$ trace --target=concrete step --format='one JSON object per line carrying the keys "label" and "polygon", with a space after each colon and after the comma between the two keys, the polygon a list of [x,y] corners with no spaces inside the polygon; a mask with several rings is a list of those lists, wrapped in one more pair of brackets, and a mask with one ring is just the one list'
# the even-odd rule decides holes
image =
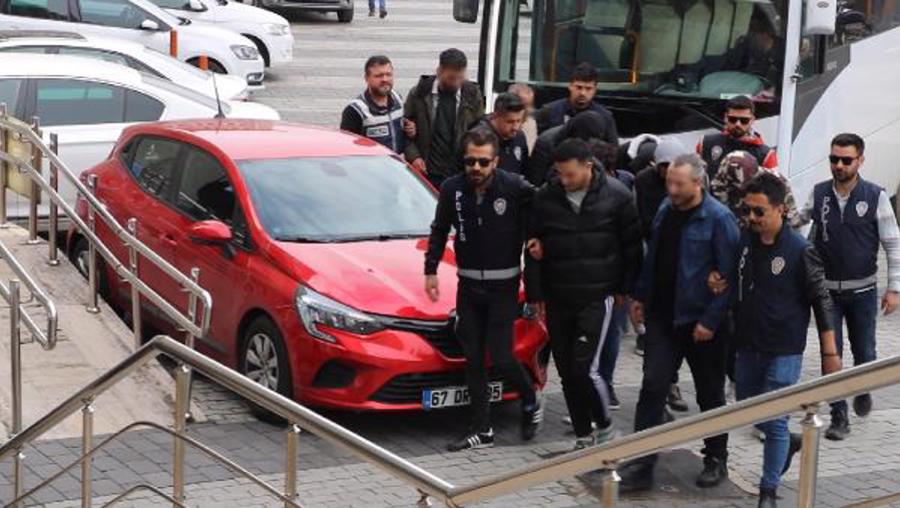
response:
{"label": "concrete step", "polygon": [[[47,264],[48,245],[43,241],[36,245],[27,245],[27,232],[22,228],[11,226],[0,230],[0,239],[46,292],[58,308],[58,341],[54,350],[46,351],[36,342],[22,346],[22,361],[23,423],[26,428],[73,394],[127,357],[134,350],[131,331],[107,304],[101,301],[98,315],[86,312],[87,283],[62,254],[60,266],[53,267]],[[137,420],[150,421],[166,425],[171,424],[174,388],[171,376],[156,362],[152,362],[112,388],[95,401],[95,433],[112,433]],[[11,422],[11,384],[9,310],[7,303],[0,298],[0,420],[9,434]],[[81,436],[81,416],[74,415],[42,437],[46,439]],[[37,323],[46,323],[42,309],[34,302],[25,306]],[[13,274],[5,260],[0,260],[0,280],[6,285]],[[23,326],[22,341],[30,341],[30,335]],[[29,298],[27,290],[22,286],[22,301]],[[204,420],[200,411],[195,409],[195,418]]]}

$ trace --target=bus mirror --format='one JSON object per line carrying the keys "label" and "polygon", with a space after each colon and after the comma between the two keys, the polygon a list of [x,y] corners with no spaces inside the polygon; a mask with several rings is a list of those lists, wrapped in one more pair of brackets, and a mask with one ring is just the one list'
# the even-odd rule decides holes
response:
{"label": "bus mirror", "polygon": [[804,35],[831,35],[835,33],[837,13],[837,7],[834,0],[806,0]]}
{"label": "bus mirror", "polygon": [[479,0],[453,0],[453,16],[456,21],[466,23],[474,23],[477,21],[477,17],[479,5]]}

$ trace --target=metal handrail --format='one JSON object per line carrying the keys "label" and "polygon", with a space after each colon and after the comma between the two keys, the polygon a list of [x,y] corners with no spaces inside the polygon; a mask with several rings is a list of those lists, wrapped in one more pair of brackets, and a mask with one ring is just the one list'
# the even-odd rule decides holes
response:
{"label": "metal handrail", "polygon": [[[0,160],[14,165],[27,173],[29,177],[71,221],[94,249],[108,262],[118,276],[125,280],[143,296],[149,299],[180,327],[192,335],[202,337],[208,333],[212,302],[211,295],[191,277],[183,273],[148,247],[118,222],[98,199],[43,141],[32,129],[9,120],[5,107],[0,107],[0,130],[13,131],[23,138],[48,159],[54,174],[60,174],[74,186],[77,194],[85,199],[91,215],[99,217],[119,240],[152,263],[175,281],[188,293],[199,300],[203,307],[199,325],[160,296],[119,260],[97,236],[92,229],[58,193],[53,182],[45,180],[41,171],[29,162],[0,149]],[[90,263],[89,270],[96,270],[96,263]],[[32,207],[31,213],[36,213],[36,208]],[[51,233],[57,229],[51,225]],[[95,302],[96,294],[91,297]],[[96,291],[96,283],[92,289]]]}
{"label": "metal handrail", "polygon": [[[50,350],[55,347],[57,340],[57,332],[58,314],[56,306],[46,293],[34,280],[3,242],[0,242],[0,255],[6,262],[18,280],[22,282],[37,302],[44,308],[46,315],[46,331],[41,330],[30,315],[23,310],[20,314],[21,320],[34,338],[46,350]],[[0,295],[9,303],[11,299],[11,287],[0,283]]]}
{"label": "metal handrail", "polygon": [[36,439],[132,372],[162,353],[203,374],[208,378],[267,410],[384,470],[422,493],[454,507],[494,498],[511,492],[598,469],[604,470],[604,506],[613,506],[616,481],[614,470],[621,461],[642,456],[798,410],[805,411],[798,506],[814,507],[814,500],[819,433],[823,424],[816,414],[821,403],[864,393],[900,382],[900,356],[894,356],[746,400],[738,403],[624,437],[614,441],[522,467],[467,486],[456,487],[423,469],[285,397],[266,389],[211,359],[167,337],[159,336],[61,404],[48,414],[0,447],[0,462]]}

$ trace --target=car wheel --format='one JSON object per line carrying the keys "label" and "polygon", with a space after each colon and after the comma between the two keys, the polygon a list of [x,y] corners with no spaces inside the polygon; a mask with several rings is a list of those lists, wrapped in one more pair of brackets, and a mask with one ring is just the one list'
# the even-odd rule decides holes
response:
{"label": "car wheel", "polygon": [[69,254],[69,259],[81,275],[86,279],[88,278],[88,267],[89,247],[87,239],[80,236]]}
{"label": "car wheel", "polygon": [[350,23],[354,16],[354,8],[337,11],[338,20],[342,23]]}
{"label": "car wheel", "polygon": [[[208,70],[220,74],[227,74],[227,70],[222,64],[217,61],[212,59],[208,59]],[[187,63],[199,68],[200,66],[200,62],[199,58],[194,58],[187,61]]]}
{"label": "car wheel", "polygon": [[[240,371],[251,380],[288,398],[292,398],[292,380],[287,351],[281,333],[273,322],[267,317],[258,317],[246,329],[243,339],[243,347],[240,360]],[[259,419],[280,424],[283,419],[252,403],[249,408]]]}

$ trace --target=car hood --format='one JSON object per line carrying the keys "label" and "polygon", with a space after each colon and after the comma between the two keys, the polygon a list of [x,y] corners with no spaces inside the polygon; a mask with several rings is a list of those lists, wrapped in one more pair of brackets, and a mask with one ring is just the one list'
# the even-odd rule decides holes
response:
{"label": "car hood", "polygon": [[[190,24],[184,25],[177,25],[173,27],[178,32],[178,36],[181,41],[187,39],[191,41],[191,45],[201,48],[209,46],[211,40],[223,42],[229,45],[242,45],[256,47],[254,43],[246,37],[223,27],[219,27],[212,24],[195,21],[192,20]],[[179,17],[188,18],[184,12],[180,12]]]}
{"label": "car hood", "polygon": [[221,99],[229,101],[236,100],[244,100],[248,98],[249,94],[248,86],[246,80],[242,77],[234,75],[227,75],[217,74],[215,77],[215,85],[212,79],[206,79],[207,86],[203,93],[211,97],[215,98],[216,94],[215,88],[218,87],[218,94]]}
{"label": "car hood", "polygon": [[238,22],[249,25],[260,24],[268,24],[289,25],[288,21],[283,17],[267,10],[238,2],[230,1],[223,5],[218,4],[215,0],[207,0],[205,3],[209,9],[206,13],[205,20],[210,20],[218,23],[227,22]]}
{"label": "car hood", "polygon": [[262,104],[244,101],[227,101],[231,110],[226,117],[233,118],[268,120],[280,120],[280,115],[277,111],[270,107]]}
{"label": "car hood", "polygon": [[303,283],[320,293],[359,310],[375,314],[425,320],[443,320],[455,306],[456,280],[454,259],[449,247],[440,268],[440,297],[438,302],[431,302],[424,291],[424,254],[427,247],[427,238],[419,239],[371,242],[321,244],[276,242],[275,246],[289,256],[300,273],[305,274]]}

